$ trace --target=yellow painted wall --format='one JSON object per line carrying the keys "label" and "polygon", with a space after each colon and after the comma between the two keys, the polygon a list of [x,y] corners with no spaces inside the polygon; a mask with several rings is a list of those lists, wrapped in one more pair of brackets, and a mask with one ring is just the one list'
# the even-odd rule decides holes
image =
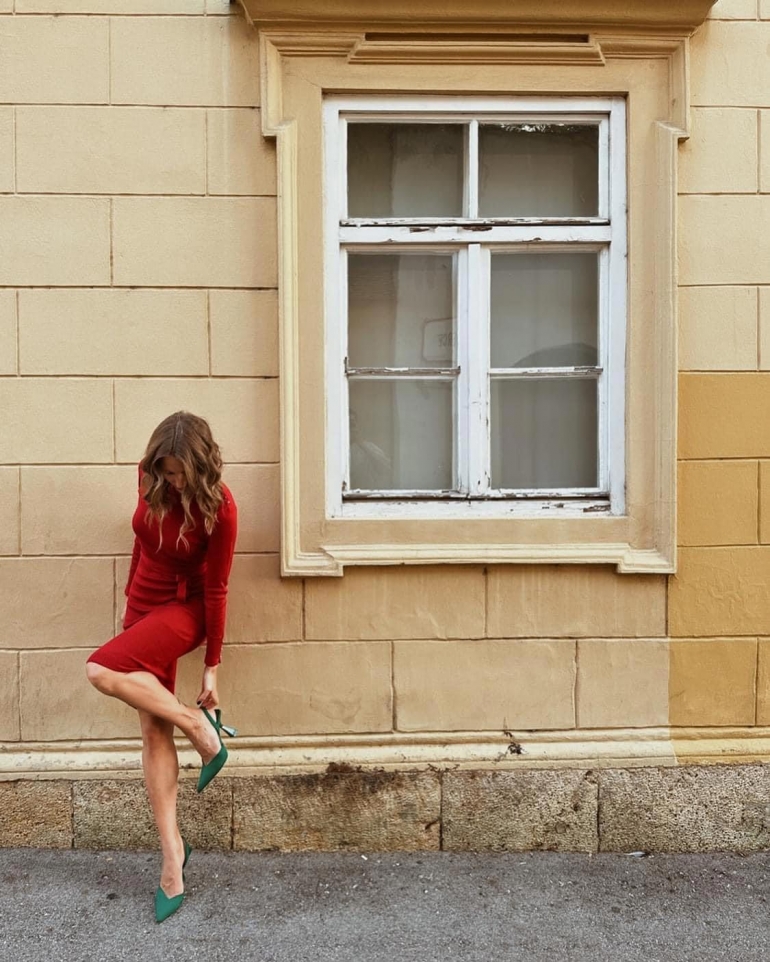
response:
{"label": "yellow painted wall", "polygon": [[[676,577],[621,575],[600,566],[349,568],[342,579],[279,579],[275,154],[260,133],[257,37],[227,0],[14,0],[0,0],[0,705],[0,741],[16,744],[136,737],[135,713],[92,692],[84,679],[84,657],[114,632],[126,576],[137,461],[154,424],[182,406],[209,418],[227,461],[226,478],[241,508],[221,690],[229,715],[247,737],[466,732],[605,730],[769,725],[770,630],[770,372],[770,192],[770,105],[766,50],[770,42],[770,0],[720,0],[692,44],[693,137],[680,150],[680,404],[679,573]],[[191,656],[181,672],[183,694],[193,695],[201,658]]]}

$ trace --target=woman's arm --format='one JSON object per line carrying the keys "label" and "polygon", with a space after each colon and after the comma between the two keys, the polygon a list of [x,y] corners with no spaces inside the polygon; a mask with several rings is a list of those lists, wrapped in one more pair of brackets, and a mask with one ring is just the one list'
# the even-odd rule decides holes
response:
{"label": "woman's arm", "polygon": [[206,558],[206,571],[204,585],[204,598],[206,637],[206,650],[205,663],[207,667],[214,667],[220,662],[220,658],[225,626],[228,583],[232,562],[237,532],[237,509],[231,495],[226,490],[225,498],[217,516],[217,521],[208,543]]}

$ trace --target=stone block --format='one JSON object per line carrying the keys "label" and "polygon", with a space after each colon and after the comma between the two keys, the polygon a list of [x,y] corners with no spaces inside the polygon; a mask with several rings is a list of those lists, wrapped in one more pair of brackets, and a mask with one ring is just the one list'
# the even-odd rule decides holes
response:
{"label": "stone block", "polygon": [[0,290],[0,375],[15,375],[17,371],[17,321],[16,292],[12,290]]}
{"label": "stone block", "polygon": [[758,642],[757,692],[756,725],[765,727],[770,725],[770,639],[760,638]]}
{"label": "stone block", "polygon": [[770,110],[761,110],[759,113],[759,169],[758,173],[759,185],[758,189],[762,192],[770,192]]}
{"label": "stone block", "polygon": [[447,772],[443,774],[442,848],[447,851],[530,851],[597,852],[597,785],[592,773],[570,770],[556,771],[508,771],[504,772],[460,771]]}
{"label": "stone block", "polygon": [[0,647],[7,649],[50,648],[97,645],[110,636],[113,625],[113,562],[111,558],[0,558]]}
{"label": "stone block", "polygon": [[759,537],[760,543],[765,544],[770,543],[770,462],[766,461],[759,461]]}
{"label": "stone block", "polygon": [[678,468],[678,540],[680,545],[692,546],[757,544],[758,539],[758,517],[759,483],[758,462],[749,460],[743,461],[680,461]]}
{"label": "stone block", "polygon": [[[757,320],[758,316],[757,289],[752,287],[696,287],[679,289],[679,366],[681,370],[727,371],[756,370],[758,366]],[[770,364],[770,349],[767,356]]]}
{"label": "stone block", "polygon": [[[112,57],[112,103],[202,106],[259,106],[259,73],[257,36],[242,16],[226,18],[120,18],[112,21],[111,47]],[[137,58],[136,51],[142,50],[142,56]],[[154,65],[152,70],[147,69],[148,62]]]}
{"label": "stone block", "polygon": [[0,285],[48,286],[95,285],[110,285],[110,202],[108,198],[32,196],[0,196]]}
{"label": "stone block", "polygon": [[[770,370],[770,290],[762,287],[759,291],[759,301],[758,320],[759,326],[758,349],[758,366],[761,371]],[[770,153],[770,142],[767,149]],[[770,127],[770,118],[767,125]]]}
{"label": "stone block", "polygon": [[259,109],[210,109],[208,113],[207,144],[208,193],[216,195],[276,195],[276,154],[275,139],[263,137]]}
{"label": "stone block", "polygon": [[211,351],[211,374],[217,376],[273,377],[278,375],[279,364],[278,343],[278,306],[277,291],[224,291],[212,290],[209,296]]}
{"label": "stone block", "polygon": [[74,103],[107,104],[109,100],[109,22],[105,17],[73,18],[50,16],[16,16],[3,19],[3,55],[0,59],[0,102],[15,104],[67,104]]}
{"label": "stone block", "polygon": [[669,642],[664,639],[582,639],[577,642],[577,727],[581,729],[622,728],[640,728],[666,726],[669,720]]}
{"label": "stone block", "polygon": [[234,781],[234,849],[249,851],[279,850],[284,851],[437,851],[440,845],[441,791],[439,777],[434,773],[418,772],[351,771],[272,778],[239,779]]}
{"label": "stone block", "polygon": [[572,565],[490,566],[488,576],[488,612],[487,633],[493,637],[553,638],[568,637],[660,637],[665,635],[666,578],[656,576],[618,574],[611,566]]}
{"label": "stone block", "polygon": [[680,374],[679,383],[679,456],[684,459],[758,458],[770,456],[770,433],[764,428],[770,417],[770,373],[700,374]]}
{"label": "stone block", "polygon": [[307,579],[305,606],[307,639],[367,639],[476,638],[484,636],[485,582],[483,569],[469,566],[417,566],[350,568],[341,579]]}
{"label": "stone block", "polygon": [[[680,146],[678,188],[681,193],[756,193],[758,186],[757,153],[757,117],[755,111],[726,108],[698,108],[691,111],[691,137]],[[730,149],[725,151],[725,144],[730,144]]]}
{"label": "stone block", "polygon": [[93,739],[138,738],[140,733],[137,711],[116,699],[100,694],[86,679],[86,660],[91,651],[109,638],[109,634],[94,641],[93,645],[86,649],[31,651],[21,651],[20,659],[21,738],[25,741],[43,741],[48,742]]}
{"label": "stone block", "polygon": [[690,48],[691,72],[691,94],[693,106],[734,106],[739,107],[768,106],[766,75],[767,48],[770,43],[770,25],[763,23],[708,20],[692,37]]}
{"label": "stone block", "polygon": [[[165,15],[179,14],[184,15],[199,15],[205,13],[205,0],[16,0],[16,13],[86,14],[92,15],[99,14],[136,15],[134,14]],[[230,0],[224,0],[229,4]]]}
{"label": "stone block", "polygon": [[31,193],[148,194],[202,194],[206,192],[205,171],[206,119],[204,110],[128,107],[30,107],[17,107],[16,138],[18,191]]}
{"label": "stone block", "polygon": [[289,578],[280,578],[280,558],[276,555],[238,555],[234,560],[229,589],[226,634],[226,641],[235,644],[246,644],[258,641],[295,641],[302,639],[303,579]]}
{"label": "stone block", "polygon": [[687,727],[752,726],[755,722],[757,640],[752,638],[720,638],[716,639],[703,639],[671,640],[670,645],[669,694],[669,722],[671,726]]}
{"label": "stone block", "polygon": [[3,707],[0,717],[0,741],[18,741],[20,737],[19,696],[19,653],[12,651],[0,651],[0,703]]}
{"label": "stone block", "polygon": [[767,630],[770,601],[770,548],[762,546],[741,546],[737,547],[719,547],[681,548],[678,554],[678,572],[669,582],[669,633],[675,637],[701,637],[760,636]]}
{"label": "stone block", "polygon": [[507,728],[534,730],[574,728],[575,643],[571,641],[485,640],[471,641],[415,641],[394,643],[393,685],[396,708],[396,729],[403,731],[501,731]]}
{"label": "stone block", "polygon": [[[74,848],[107,850],[159,849],[157,833],[143,780],[81,780],[73,784]],[[232,816],[232,788],[229,780],[219,777],[201,795],[196,792],[197,772],[194,777],[180,779],[178,802],[178,823],[183,838],[196,850],[229,850],[231,846]]]}
{"label": "stone block", "polygon": [[113,233],[114,243],[114,283],[123,286],[176,287],[252,287],[275,288],[277,283],[276,203],[274,198],[209,197],[203,198],[177,198],[173,197],[137,198],[118,197],[114,201]]}
{"label": "stone block", "polygon": [[8,848],[25,847],[48,848],[72,848],[72,783],[68,781],[36,781],[0,781],[0,847]]}
{"label": "stone block", "polygon": [[115,386],[116,460],[136,464],[143,453],[152,431],[165,417],[180,409],[187,410],[207,419],[226,462],[277,462],[279,457],[278,380],[250,379],[151,379],[134,378],[117,381]]}
{"label": "stone block", "polygon": [[0,424],[0,463],[34,463],[111,462],[113,455],[112,384],[104,380],[62,380],[32,377],[0,379],[0,411],[4,412]]}
{"label": "stone block", "polygon": [[[758,0],[717,0],[709,14],[709,19],[740,20],[757,20],[757,4]],[[759,0],[760,4],[764,0]]]}
{"label": "stone block", "polygon": [[[391,657],[389,644],[384,642],[351,643],[227,645],[219,680],[220,699],[227,709],[228,723],[234,725],[242,735],[258,736],[380,732],[392,731]],[[197,654],[180,662],[180,691],[191,691],[200,685],[200,660]]]}
{"label": "stone block", "polygon": [[25,290],[19,292],[20,365],[22,374],[137,375],[207,375],[209,369],[206,295],[203,291],[121,290]]}
{"label": "stone block", "polygon": [[14,138],[13,107],[0,107],[0,193],[14,192],[15,167],[14,156]]}
{"label": "stone block", "polygon": [[597,773],[599,785],[599,828],[600,850],[608,852],[699,852],[726,851],[745,854],[770,848],[770,767],[721,765],[716,766],[673,768],[640,768],[625,770],[602,770]]}
{"label": "stone block", "polygon": [[15,467],[0,467],[0,555],[18,555],[20,551],[20,510],[19,487],[19,469]]}
{"label": "stone block", "polygon": [[[130,552],[133,544],[131,520],[136,504],[136,466],[93,466],[22,467],[21,493],[22,503],[22,550],[25,555],[105,555]],[[68,505],[67,511],[62,513],[62,505]]]}
{"label": "stone block", "polygon": [[231,464],[225,468],[224,479],[231,491],[238,507],[239,525],[236,551],[246,553],[274,553],[280,550],[280,478],[278,465]]}
{"label": "stone block", "polygon": [[[749,285],[770,283],[770,233],[764,229],[770,220],[770,195],[743,194],[723,195],[692,195],[679,196],[679,282],[686,286],[709,285]],[[719,237],[719,244],[713,244],[713,237]]]}

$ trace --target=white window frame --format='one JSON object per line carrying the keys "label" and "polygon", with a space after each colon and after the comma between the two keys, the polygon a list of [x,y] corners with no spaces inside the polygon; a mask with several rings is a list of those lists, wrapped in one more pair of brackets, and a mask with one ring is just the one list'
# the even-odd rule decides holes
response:
{"label": "white window frame", "polygon": [[[582,517],[588,513],[622,515],[625,511],[625,356],[627,300],[626,141],[625,99],[621,97],[555,97],[495,98],[472,96],[434,97],[329,96],[323,106],[325,227],[326,323],[326,516],[347,519],[440,519],[496,517]],[[459,414],[455,428],[460,493],[455,495],[375,492],[346,501],[342,487],[348,472],[349,439],[346,373],[347,307],[346,258],[342,250],[449,252],[458,253],[457,356],[463,395],[470,401]],[[481,328],[487,332],[490,252],[540,251],[575,251],[577,241],[582,249],[600,253],[598,415],[599,481],[597,488],[490,492],[484,471],[490,447],[485,441],[490,379],[488,338],[470,336]],[[479,121],[597,122],[599,126],[599,216],[592,218],[346,218],[346,124],[347,120],[390,122],[469,122],[471,146],[477,135]],[[466,153],[469,213],[476,213],[475,149]],[[534,376],[517,368],[514,377]]]}

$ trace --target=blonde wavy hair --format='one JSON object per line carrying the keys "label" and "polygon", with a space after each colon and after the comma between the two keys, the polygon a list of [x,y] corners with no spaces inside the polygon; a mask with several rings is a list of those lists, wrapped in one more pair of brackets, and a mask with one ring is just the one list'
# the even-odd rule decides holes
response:
{"label": "blonde wavy hair", "polygon": [[192,502],[196,502],[203,516],[205,530],[210,536],[215,525],[217,513],[223,501],[221,477],[222,465],[220,450],[213,438],[207,420],[185,411],[178,411],[163,420],[153,432],[139,466],[146,475],[143,481],[142,493],[147,505],[146,519],[149,525],[156,521],[160,532],[159,551],[162,545],[162,522],[171,505],[169,487],[163,475],[162,462],[165,457],[174,457],[182,463],[187,483],[181,493],[181,501],[185,517],[177,540],[188,546],[184,534],[196,526],[191,511]]}

